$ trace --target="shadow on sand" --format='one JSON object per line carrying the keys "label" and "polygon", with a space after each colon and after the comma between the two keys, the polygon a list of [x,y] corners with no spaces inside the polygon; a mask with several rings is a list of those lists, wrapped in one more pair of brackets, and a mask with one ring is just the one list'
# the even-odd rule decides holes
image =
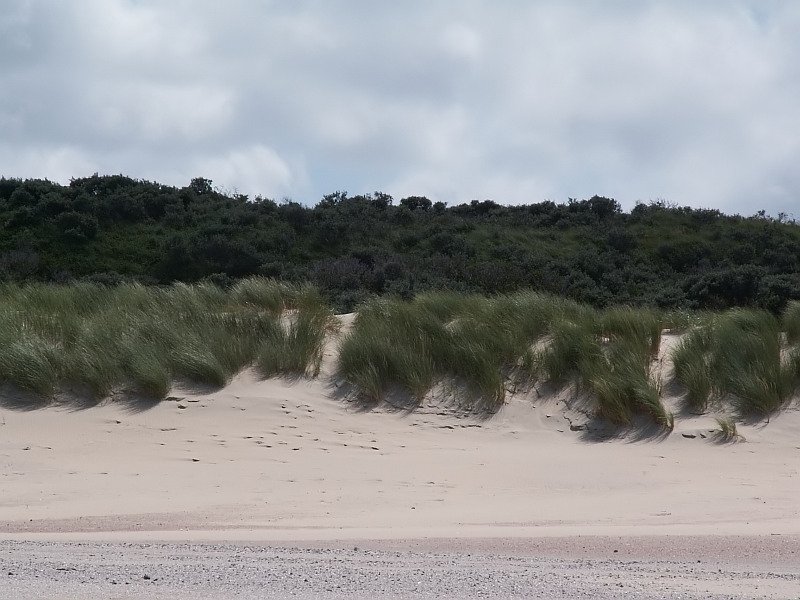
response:
{"label": "shadow on sand", "polygon": [[9,410],[24,412],[44,408],[53,404],[53,400],[44,397],[8,384],[3,384],[0,388],[0,407]]}
{"label": "shadow on sand", "polygon": [[106,397],[100,398],[87,389],[75,388],[60,390],[51,397],[46,397],[8,385],[0,386],[0,408],[22,412],[33,411],[46,408],[57,408],[69,411],[81,411],[107,404],[115,404],[130,413],[138,413],[152,409],[166,399],[157,398],[131,390],[118,390]]}
{"label": "shadow on sand", "polygon": [[437,383],[422,400],[400,385],[391,386],[385,390],[380,398],[375,398],[362,392],[355,386],[340,378],[332,378],[327,387],[330,397],[353,407],[357,412],[369,412],[378,410],[407,416],[420,411],[447,413],[455,417],[488,420],[498,413],[501,407],[487,400],[478,392],[465,383],[456,380]]}

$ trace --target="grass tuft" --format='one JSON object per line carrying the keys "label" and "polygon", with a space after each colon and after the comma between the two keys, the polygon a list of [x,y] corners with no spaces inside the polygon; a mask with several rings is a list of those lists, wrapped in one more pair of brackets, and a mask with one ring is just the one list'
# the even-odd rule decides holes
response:
{"label": "grass tuft", "polygon": [[729,418],[717,418],[716,421],[719,428],[715,433],[715,439],[721,443],[729,443],[743,439],[738,433],[736,424],[734,420]]}
{"label": "grass tuft", "polygon": [[713,386],[710,354],[712,338],[712,329],[707,327],[692,330],[684,336],[672,354],[674,378],[685,387],[684,407],[691,412],[698,414],[706,411],[710,400]]}
{"label": "grass tuft", "polygon": [[[256,279],[242,281],[228,292],[208,283],[190,285],[178,283],[167,287],[148,287],[131,283],[111,288],[96,284],[56,285],[32,284],[22,286],[3,284],[0,288],[0,380],[49,398],[62,388],[82,388],[97,400],[109,397],[115,390],[126,388],[154,398],[164,397],[176,379],[218,387],[225,385],[233,375],[257,361],[270,344],[281,359],[268,370],[270,374],[287,372],[315,374],[319,368],[324,338],[332,316],[314,288]],[[292,310],[292,325],[285,332],[280,322],[286,309]]]}

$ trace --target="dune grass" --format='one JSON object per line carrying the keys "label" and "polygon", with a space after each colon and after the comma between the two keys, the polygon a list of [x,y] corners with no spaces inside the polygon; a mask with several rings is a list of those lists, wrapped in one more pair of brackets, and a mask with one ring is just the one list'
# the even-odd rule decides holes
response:
{"label": "dune grass", "polygon": [[655,344],[647,338],[640,338],[629,331],[628,335],[612,338],[608,343],[608,347],[599,356],[599,360],[584,365],[582,376],[584,384],[594,396],[596,404],[596,414],[614,424],[622,426],[633,425],[637,416],[644,416],[659,426],[670,429],[673,425],[673,418],[661,402],[658,382],[653,377],[651,371],[653,349]]}
{"label": "dune grass", "polygon": [[602,312],[598,318],[600,334],[608,338],[620,337],[630,341],[646,345],[649,356],[654,359],[659,354],[662,332],[664,325],[664,316],[654,310],[623,307],[624,308],[612,308]]}
{"label": "dune grass", "polygon": [[[743,419],[769,415],[785,406],[800,384],[800,303],[790,303],[781,320],[766,312],[739,309],[717,314],[674,312],[618,307],[601,311],[567,300],[526,291],[492,297],[445,292],[423,294],[410,301],[375,297],[361,305],[350,332],[339,340],[338,373],[368,398],[379,400],[400,389],[419,403],[436,384],[451,385],[460,401],[471,409],[495,411],[506,399],[509,387],[519,388],[538,383],[558,387],[572,385],[589,399],[590,410],[599,418],[620,426],[631,426],[645,420],[669,429],[673,419],[661,401],[661,385],[654,372],[664,328],[685,333],[672,354],[675,379],[683,386],[686,409],[699,413],[716,404]],[[177,381],[220,388],[245,367],[254,366],[263,375],[317,376],[335,318],[315,288],[252,277],[226,290],[207,283],[156,287],[128,284],[115,287],[84,283],[72,285],[0,285],[0,381],[47,399],[66,389],[99,400],[124,390],[156,399],[165,397]]]}
{"label": "dune grass", "polygon": [[[780,321],[771,314],[763,311],[736,309],[719,315],[687,334],[673,354],[674,376],[686,388],[686,407],[695,412],[704,412],[711,402],[729,403],[740,419],[761,418],[781,409],[794,394],[800,381],[800,353],[797,348],[784,341]],[[783,320],[784,326],[795,318],[796,308],[791,304]],[[795,341],[796,337],[787,331],[786,340]]]}
{"label": "dune grass", "polygon": [[523,353],[544,334],[549,317],[550,304],[537,294],[525,292],[491,299],[482,297],[444,293],[426,294],[409,303],[394,299],[373,299],[360,307],[351,334],[345,337],[340,346],[339,361],[341,375],[373,399],[380,399],[389,389],[400,387],[420,401],[438,379],[447,378],[464,384],[491,407],[497,407],[505,398],[505,383]]}
{"label": "dune grass", "polygon": [[681,340],[672,355],[674,377],[685,387],[684,406],[690,413],[702,413],[707,409],[711,397],[713,385],[711,367],[711,355],[712,331],[711,327],[701,327],[688,332]]}
{"label": "dune grass", "polygon": [[[295,286],[257,278],[242,281],[229,291],[207,284],[148,287],[135,284],[107,287],[100,284],[0,286],[0,381],[47,398],[63,388],[77,389],[98,400],[122,388],[148,397],[163,398],[176,380],[216,387],[224,386],[233,375],[255,363],[266,376],[285,373],[314,374],[319,368],[324,337],[333,317],[315,289],[307,286]],[[290,324],[285,327],[281,320],[288,318]]]}
{"label": "dune grass", "polygon": [[[558,387],[570,384],[585,392],[596,416],[619,426],[631,426],[645,419],[667,429],[675,422],[661,400],[661,382],[655,373],[664,328],[684,333],[672,356],[675,379],[683,386],[685,407],[691,412],[705,412],[713,402],[725,403],[741,418],[763,417],[781,409],[796,391],[800,369],[800,350],[784,342],[780,326],[800,317],[798,306],[791,304],[782,322],[767,312],[738,309],[719,314],[682,312],[664,313],[650,309],[616,308],[600,311],[568,301],[531,293],[518,293],[490,298],[450,293],[423,294],[410,302],[387,298],[373,299],[361,306],[352,330],[340,343],[340,374],[374,401],[399,388],[420,402],[438,381],[464,382],[476,395],[463,394],[464,400],[477,398],[490,407],[497,407],[506,399],[506,385],[539,382]],[[786,339],[794,340],[798,337],[787,332]]]}
{"label": "dune grass", "polygon": [[786,339],[789,344],[795,344],[800,342],[800,301],[789,302],[782,316],[782,327],[786,334]]}
{"label": "dune grass", "polygon": [[594,400],[597,415],[619,425],[632,425],[637,415],[644,415],[665,426],[671,425],[671,418],[661,404],[657,388],[650,375],[650,363],[660,340],[661,317],[655,312],[623,309],[601,313],[575,303],[528,292],[490,298],[452,294],[425,294],[410,302],[388,299],[375,299],[360,307],[352,332],[341,342],[339,359],[341,375],[373,400],[381,399],[389,390],[399,387],[420,401],[436,382],[446,380],[465,383],[474,393],[462,397],[496,409],[505,399],[507,382],[527,383],[541,381],[560,386],[573,383],[589,392]]}
{"label": "dune grass", "polygon": [[716,422],[719,428],[715,433],[714,438],[721,443],[731,443],[743,439],[738,433],[736,422],[730,418],[717,418]]}

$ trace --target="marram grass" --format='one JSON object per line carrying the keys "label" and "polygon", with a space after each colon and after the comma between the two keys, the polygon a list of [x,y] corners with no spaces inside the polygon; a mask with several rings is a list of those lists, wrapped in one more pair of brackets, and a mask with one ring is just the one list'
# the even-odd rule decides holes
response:
{"label": "marram grass", "polygon": [[[734,310],[723,313],[662,313],[656,310],[620,307],[601,311],[570,301],[526,291],[492,297],[444,292],[422,294],[411,301],[374,297],[360,306],[351,330],[338,341],[338,374],[367,397],[378,400],[400,389],[419,402],[439,383],[454,383],[462,402],[475,409],[495,411],[506,400],[509,387],[543,383],[556,387],[570,385],[584,392],[596,417],[624,427],[648,420],[668,429],[673,419],[661,400],[661,386],[654,371],[661,357],[662,329],[682,332],[682,338],[671,354],[674,378],[681,386],[686,409],[699,413],[717,405],[742,419],[768,415],[783,408],[795,396],[800,376],[800,303],[790,303],[781,319],[760,311]],[[162,399],[177,381],[220,387],[245,368],[254,366],[262,375],[317,376],[327,342],[331,340],[335,319],[315,288],[256,278],[241,281],[226,291],[209,283],[152,287],[135,284],[107,287],[98,284],[52,285],[0,285],[0,382],[47,398],[69,389],[99,400],[124,391]]]}
{"label": "marram grass", "polygon": [[[221,387],[242,369],[255,364],[267,376],[279,374],[314,374],[319,368],[323,341],[333,317],[313,287],[295,286],[258,278],[242,281],[229,291],[207,284],[148,287],[135,284],[107,287],[97,284],[0,286],[0,381],[44,397],[51,397],[60,389],[78,389],[99,400],[120,389],[156,398],[164,397],[176,381]],[[281,322],[290,311],[292,324],[287,328]],[[280,360],[269,360],[271,354]]]}
{"label": "marram grass", "polygon": [[[687,408],[695,412],[702,412],[713,402],[729,404],[740,418],[749,419],[767,416],[783,408],[794,395],[800,382],[800,350],[793,345],[797,340],[790,330],[784,335],[781,331],[781,321],[765,311],[735,309],[718,315],[688,333],[673,353],[674,377],[685,387]],[[784,328],[795,318],[796,306],[791,303],[783,320]]]}
{"label": "marram grass", "polygon": [[657,352],[661,320],[657,313],[624,309],[603,314],[575,303],[527,292],[489,298],[451,294],[425,294],[410,302],[388,299],[375,299],[361,306],[351,332],[340,342],[340,374],[375,401],[394,389],[401,388],[420,401],[436,382],[446,379],[462,382],[476,394],[465,394],[465,398],[477,398],[490,408],[497,408],[506,398],[506,382],[545,381],[557,386],[573,383],[587,391],[594,400],[596,415],[618,425],[631,425],[639,415],[665,426],[671,426],[671,417],[661,403],[657,388],[650,375],[651,357]]}
{"label": "marram grass", "polygon": [[[409,302],[386,298],[376,298],[361,305],[352,330],[340,343],[339,374],[374,401],[399,388],[420,401],[437,382],[450,379],[466,383],[486,405],[497,407],[505,400],[507,383],[544,382],[556,387],[572,385],[586,393],[596,416],[618,425],[627,427],[644,419],[670,429],[674,419],[662,401],[657,361],[662,360],[661,343],[664,328],[683,336],[671,355],[675,378],[682,387],[685,406],[690,412],[705,412],[713,403],[730,409],[741,418],[760,417],[781,409],[794,395],[800,379],[800,350],[791,344],[800,339],[800,322],[795,333],[791,333],[792,319],[800,320],[800,309],[792,303],[782,321],[765,312],[738,309],[722,313],[664,313],[650,309],[616,308],[600,311],[568,301],[527,292],[489,298],[451,293],[426,293]],[[780,333],[782,322],[788,333]]]}

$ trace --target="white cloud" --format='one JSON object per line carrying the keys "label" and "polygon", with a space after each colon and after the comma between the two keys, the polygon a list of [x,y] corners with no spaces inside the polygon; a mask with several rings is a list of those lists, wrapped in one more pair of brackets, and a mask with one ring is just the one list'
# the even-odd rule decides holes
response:
{"label": "white cloud", "polygon": [[483,50],[481,37],[475,30],[468,26],[461,23],[455,23],[445,27],[443,38],[444,46],[445,50],[456,57],[471,60],[477,60],[481,55]]}
{"label": "white cloud", "polygon": [[97,165],[93,158],[79,148],[66,146],[16,148],[7,144],[0,144],[0,176],[26,178],[49,179],[53,181],[68,182],[70,178],[92,173],[98,170]]}
{"label": "white cloud", "polygon": [[303,185],[303,174],[294,169],[273,150],[262,145],[255,145],[250,147],[232,150],[224,155],[200,159],[195,166],[195,171],[210,179],[222,189],[243,193],[257,189],[262,196],[272,198],[280,198],[288,194],[295,188]]}
{"label": "white cloud", "polygon": [[231,91],[203,85],[173,85],[145,82],[116,82],[113,84],[95,88],[88,97],[97,120],[97,126],[102,133],[123,142],[133,142],[194,141],[217,136],[227,128],[233,115],[235,102]]}
{"label": "white cloud", "polygon": [[[199,175],[248,194],[287,195],[312,203],[331,190],[369,191],[380,188],[395,195],[422,194],[453,202],[488,197],[504,203],[607,194],[627,204],[660,197],[674,202],[746,212],[791,210],[800,187],[795,165],[800,161],[800,105],[800,3],[752,0],[693,2],[686,0],[585,2],[548,0],[375,3],[358,0],[276,2],[191,0],[89,0],[79,3],[54,3],[43,0],[13,0],[0,19],[0,139],[23,157],[51,155],[66,147],[74,158],[51,162],[51,178],[61,179],[65,168],[122,172],[181,185]],[[22,162],[3,162],[3,174],[24,176]]]}

